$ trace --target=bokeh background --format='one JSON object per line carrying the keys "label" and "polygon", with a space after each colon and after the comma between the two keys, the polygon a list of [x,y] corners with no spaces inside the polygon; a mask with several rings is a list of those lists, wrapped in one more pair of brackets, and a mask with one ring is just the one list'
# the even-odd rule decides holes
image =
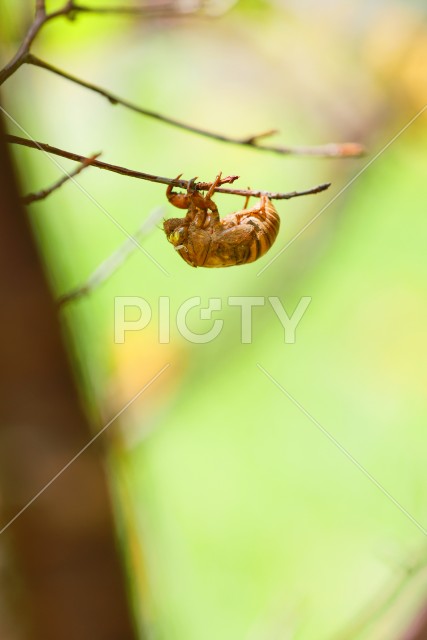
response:
{"label": "bokeh background", "polygon": [[[271,253],[256,263],[225,270],[191,269],[177,256],[158,227],[143,240],[144,248],[171,274],[167,276],[140,251],[135,251],[110,279],[90,295],[63,308],[61,317],[84,401],[97,429],[116,413],[167,363],[169,369],[133,403],[104,436],[109,443],[107,462],[135,613],[141,627],[160,640],[315,640],[339,637],[397,638],[427,596],[426,575],[412,582],[404,569],[410,561],[427,562],[423,527],[427,527],[426,427],[427,345],[427,111],[405,128],[427,103],[427,10],[423,2],[409,1],[213,0],[202,7],[188,2],[177,5],[183,15],[153,20],[111,15],[79,15],[75,21],[57,20],[46,26],[32,51],[63,69],[154,111],[237,138],[274,128],[281,131],[272,142],[297,145],[356,140],[366,145],[369,155],[356,159],[325,159],[277,155],[206,139],[112,105],[99,96],[36,67],[24,66],[3,86],[3,106],[34,139],[86,155],[102,150],[102,160],[155,174],[212,180],[218,171],[241,176],[237,186],[288,192],[331,180],[329,192],[277,204],[283,224]],[[69,182],[49,198],[28,208],[55,297],[83,283],[93,270],[127,239],[83,192]],[[165,204],[165,187],[89,168],[77,180],[131,234],[155,208]],[[284,342],[283,329],[269,304],[253,309],[253,343],[241,344],[240,309],[227,305],[228,296],[278,296],[290,315],[303,295],[313,298],[291,345]],[[222,299],[223,331],[214,342],[193,345],[177,331],[176,314],[182,302],[199,295],[205,308],[212,297]],[[142,331],[127,333],[124,345],[114,342],[114,301],[117,296],[142,296],[153,308],[152,322]],[[61,177],[60,169],[37,150],[13,148],[23,193],[40,189]],[[32,14],[34,3],[2,0],[0,30],[5,58],[13,53]],[[158,341],[158,297],[170,297],[171,337],[168,345]],[[379,610],[371,624],[363,621],[396,581],[405,583],[400,597]],[[406,514],[319,428],[320,424],[405,510]],[[188,315],[190,329],[202,334],[211,326],[196,309]],[[222,214],[242,208],[242,197],[217,196]],[[258,277],[259,271],[325,206],[324,212]],[[258,363],[295,399],[295,403],[258,369]],[[10,133],[25,135],[9,121]],[[74,164],[56,160],[69,171]],[[165,216],[177,215],[167,204]]]}

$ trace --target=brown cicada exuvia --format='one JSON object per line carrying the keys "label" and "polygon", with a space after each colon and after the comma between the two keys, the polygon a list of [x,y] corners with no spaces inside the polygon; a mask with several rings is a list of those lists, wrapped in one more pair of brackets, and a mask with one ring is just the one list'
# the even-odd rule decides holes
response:
{"label": "brown cicada exuvia", "polygon": [[210,187],[205,196],[193,188],[194,181],[190,181],[186,195],[175,193],[170,185],[167,189],[167,199],[176,207],[188,210],[184,218],[172,218],[164,221],[164,230],[168,240],[187,263],[194,267],[226,267],[253,262],[266,253],[275,241],[279,230],[280,221],[278,213],[267,195],[262,195],[259,202],[251,208],[247,208],[248,198],[243,209],[220,219],[218,210],[211,198],[222,177],[219,174]]}

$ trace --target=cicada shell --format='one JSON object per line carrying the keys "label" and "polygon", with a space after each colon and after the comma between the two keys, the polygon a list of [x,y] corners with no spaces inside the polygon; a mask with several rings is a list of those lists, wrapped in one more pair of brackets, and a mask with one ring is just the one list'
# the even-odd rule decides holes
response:
{"label": "cicada shell", "polygon": [[213,183],[205,196],[192,188],[191,183],[186,194],[175,193],[170,185],[167,190],[167,199],[176,207],[188,210],[184,218],[172,218],[164,221],[164,230],[168,240],[184,260],[193,267],[206,267],[211,268],[226,267],[254,262],[268,251],[276,239],[280,224],[280,218],[274,206],[267,196],[262,195],[258,203],[251,208],[245,208],[220,219],[218,210],[211,197],[220,180],[220,174]]}

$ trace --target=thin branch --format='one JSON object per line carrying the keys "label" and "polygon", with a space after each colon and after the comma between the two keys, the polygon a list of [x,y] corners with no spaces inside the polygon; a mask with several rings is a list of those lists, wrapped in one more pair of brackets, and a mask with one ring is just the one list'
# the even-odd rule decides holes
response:
{"label": "thin branch", "polygon": [[32,54],[27,54],[25,61],[29,64],[42,68],[83,87],[105,98],[113,105],[119,104],[132,111],[178,128],[222,142],[255,148],[259,150],[285,155],[291,155],[326,157],[339,157],[343,158],[358,157],[365,153],[364,147],[357,143],[330,143],[318,146],[277,146],[262,144],[258,142],[260,138],[271,136],[278,131],[271,130],[245,138],[233,138],[188,124],[176,119],[139,106],[132,102],[122,98],[105,89],[62,70]]}
{"label": "thin branch", "polygon": [[[185,189],[187,188],[190,181],[176,178],[168,178],[146,173],[107,163],[97,160],[92,160],[91,166],[110,171],[123,175],[161,184],[172,185]],[[328,189],[331,183],[327,183],[302,191],[295,191],[286,193],[278,192],[270,192],[263,190],[216,188],[215,192],[244,196],[259,197],[266,194],[270,199],[280,200],[319,193]],[[82,155],[60,149],[47,144],[27,139],[9,134],[8,133],[5,137],[8,142],[43,151],[47,153],[57,155],[81,163],[88,162],[90,159]],[[211,185],[209,182],[199,182],[194,185],[195,189],[203,191],[208,190]],[[221,179],[221,184],[234,182],[239,176],[230,176]]]}
{"label": "thin branch", "polygon": [[165,209],[161,207],[153,211],[131,238],[128,239],[93,271],[84,284],[62,295],[58,300],[59,308],[67,304],[91,293],[109,278],[125,261],[139,247],[138,243],[144,237],[155,227],[163,215]]}
{"label": "thin branch", "polygon": [[46,198],[53,192],[58,189],[66,182],[70,179],[76,176],[83,170],[93,164],[93,161],[100,156],[100,153],[96,153],[91,156],[86,160],[81,163],[75,170],[66,175],[62,177],[51,186],[38,192],[28,194],[20,199],[25,204],[29,204]]}

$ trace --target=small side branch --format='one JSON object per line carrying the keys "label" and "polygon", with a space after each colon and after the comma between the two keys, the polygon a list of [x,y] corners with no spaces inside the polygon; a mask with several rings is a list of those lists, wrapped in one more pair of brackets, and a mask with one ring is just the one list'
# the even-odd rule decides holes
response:
{"label": "small side branch", "polygon": [[31,193],[24,196],[21,199],[22,202],[27,205],[32,203],[46,198],[53,192],[58,189],[66,182],[70,179],[73,178],[86,168],[90,166],[96,158],[100,157],[100,153],[92,155],[79,165],[75,170],[68,174],[62,177],[48,188],[39,191],[35,193]]}
{"label": "small side branch", "polygon": [[[8,134],[5,137],[8,142],[43,151],[49,154],[57,155],[80,163],[88,163],[92,166],[130,177],[136,178],[152,182],[179,187],[186,190],[190,181],[181,179],[164,177],[146,173],[107,163],[78,154],[66,151],[47,144]],[[262,190],[215,188],[215,192],[244,196],[259,197],[266,194],[270,199],[289,199],[301,196],[319,193],[329,188],[330,183],[326,183],[303,191],[295,191],[286,193],[278,192],[270,192]],[[212,184],[208,182],[199,182],[194,185],[195,189],[202,191],[207,191]],[[221,179],[220,184],[232,183],[240,176],[233,175]]]}

